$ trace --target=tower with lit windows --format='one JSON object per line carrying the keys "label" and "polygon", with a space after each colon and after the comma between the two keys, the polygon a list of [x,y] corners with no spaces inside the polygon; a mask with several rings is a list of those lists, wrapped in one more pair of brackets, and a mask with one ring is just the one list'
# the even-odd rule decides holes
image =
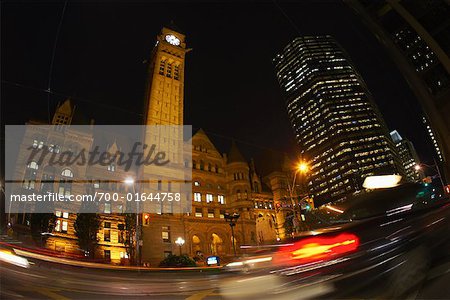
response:
{"label": "tower with lit windows", "polygon": [[364,178],[371,175],[382,174],[403,173],[403,168],[399,160],[385,124],[363,80],[340,45],[330,36],[307,36],[296,38],[284,48],[282,52],[275,57],[274,62],[277,77],[286,100],[287,110],[302,155],[309,161],[311,168],[309,174],[308,186],[311,193],[315,195],[315,202],[321,204],[338,200],[360,190]]}
{"label": "tower with lit windows", "polygon": [[[170,162],[168,166],[163,168],[153,164],[143,166],[139,180],[145,179],[147,184],[141,186],[141,191],[148,192],[171,192],[179,189],[182,181],[191,179],[184,177],[185,173],[183,154],[183,129],[179,126],[183,124],[184,80],[185,56],[190,49],[186,48],[186,36],[172,23],[162,28],[156,39],[156,43],[149,58],[147,89],[145,101],[145,115],[144,124],[150,126],[145,129],[144,143],[148,150],[155,145],[155,153],[160,152],[164,154],[164,160]],[[156,208],[157,212],[165,208]]]}
{"label": "tower with lit windows", "polygon": [[420,162],[418,155],[412,142],[407,139],[401,137],[397,130],[395,130],[390,133],[391,137],[394,142],[401,161],[403,165],[406,175],[407,180],[412,182],[416,182],[420,181],[424,178],[424,174],[422,170],[415,169]]}
{"label": "tower with lit windows", "polygon": [[154,46],[149,63],[149,70],[148,87],[146,97],[146,116],[145,121],[146,125],[183,125],[184,78],[185,58],[186,53],[192,49],[186,48],[185,35],[173,24],[163,27],[157,38],[156,45]]}

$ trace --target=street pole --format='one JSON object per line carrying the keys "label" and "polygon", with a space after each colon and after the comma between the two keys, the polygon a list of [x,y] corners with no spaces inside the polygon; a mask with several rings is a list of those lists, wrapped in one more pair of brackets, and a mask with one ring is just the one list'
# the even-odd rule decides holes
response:
{"label": "street pole", "polygon": [[234,234],[234,228],[233,230],[234,224],[230,223],[230,225],[232,233],[232,243],[234,255],[236,257],[235,239]]}
{"label": "street pole", "polygon": [[442,187],[444,190],[445,192],[445,185],[443,181],[439,167],[435,159],[433,157],[434,165],[435,167],[437,172],[440,179],[440,180]]}
{"label": "street pole", "polygon": [[224,218],[225,216],[225,220],[229,223],[231,230],[232,236],[231,234],[232,242],[233,251],[235,258],[236,256],[235,237],[234,232],[234,228],[233,228],[236,224],[241,214],[235,213],[232,215],[228,214],[230,213],[225,213]]}
{"label": "street pole", "polygon": [[[295,184],[297,173],[300,171],[298,170],[295,171],[292,186],[289,186],[289,190],[291,201],[293,213],[293,223],[295,219],[296,220],[296,224],[300,224],[301,220],[299,220],[297,210],[295,204],[294,196],[293,195],[293,191]],[[295,231],[298,232],[299,232],[299,225],[295,226]]]}
{"label": "street pole", "polygon": [[[136,243],[136,263],[139,267],[140,265],[140,221],[139,223],[140,220],[139,201],[136,201],[136,225],[135,235]],[[133,188],[134,194],[136,194],[136,190],[134,185],[133,183]]]}

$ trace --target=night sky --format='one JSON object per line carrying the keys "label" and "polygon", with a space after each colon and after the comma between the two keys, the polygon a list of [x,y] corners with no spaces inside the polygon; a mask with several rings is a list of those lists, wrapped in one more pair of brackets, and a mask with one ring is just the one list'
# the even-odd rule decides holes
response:
{"label": "night sky", "polygon": [[[251,4],[180,4],[124,3],[120,2],[102,3],[68,3],[62,20],[52,68],[52,53],[64,5],[60,2],[38,4],[3,1],[1,9],[2,27],[1,77],[2,123],[7,124],[23,124],[30,118],[48,120],[48,105],[52,113],[58,102],[70,96],[74,98],[77,109],[84,112],[88,118],[94,118],[97,124],[141,124],[146,74],[146,63],[161,27],[172,20],[187,34],[187,45],[194,50],[187,54],[185,77],[185,124],[192,124],[195,129],[201,127],[221,146],[229,143],[230,137],[240,141],[245,153],[251,153],[266,148],[291,152],[295,146],[285,107],[272,65],[272,58],[297,35],[331,34],[345,48],[369,87],[390,129],[397,129],[404,138],[412,139],[423,161],[429,161],[431,156],[424,131],[420,124],[416,99],[383,48],[348,7],[340,2],[324,2],[280,3],[278,7],[274,2]],[[52,94],[48,98],[49,77]]]}

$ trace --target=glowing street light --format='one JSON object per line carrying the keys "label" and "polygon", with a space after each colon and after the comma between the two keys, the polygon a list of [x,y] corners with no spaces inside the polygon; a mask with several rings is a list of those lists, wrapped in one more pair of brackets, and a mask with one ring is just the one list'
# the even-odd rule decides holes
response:
{"label": "glowing street light", "polygon": [[[306,174],[309,170],[309,165],[304,161],[300,161],[297,165],[294,175],[292,186],[289,187],[289,192],[291,200],[292,206],[292,210],[294,214],[293,219],[294,217],[294,221],[301,222],[296,209],[295,206],[295,202],[293,194],[293,191],[295,187],[296,179],[298,173]],[[298,231],[298,225],[296,225],[296,231]]]}
{"label": "glowing street light", "polygon": [[179,247],[180,255],[181,257],[182,251],[182,247],[185,243],[185,241],[182,237],[178,237],[176,241],[175,242]]}
{"label": "glowing street light", "polygon": [[299,163],[297,167],[297,172],[306,173],[309,169],[309,167],[307,163],[302,161],[302,162]]}
{"label": "glowing street light", "polygon": [[133,178],[129,177],[125,179],[124,182],[126,185],[130,186],[134,185],[135,181]]}
{"label": "glowing street light", "polygon": [[437,174],[440,180],[441,184],[443,188],[444,189],[445,189],[445,185],[442,177],[438,166],[436,162],[436,161],[433,162],[436,164],[432,165],[429,165],[424,163],[416,164],[415,164],[414,168],[417,172],[418,171],[423,169],[423,167],[427,167],[432,169],[437,172]]}

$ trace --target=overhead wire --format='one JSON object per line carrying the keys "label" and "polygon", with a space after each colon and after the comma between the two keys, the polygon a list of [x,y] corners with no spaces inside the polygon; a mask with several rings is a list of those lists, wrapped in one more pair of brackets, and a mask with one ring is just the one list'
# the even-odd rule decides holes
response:
{"label": "overhead wire", "polygon": [[53,48],[50,64],[48,80],[47,91],[49,92],[47,95],[47,102],[48,122],[50,123],[51,116],[50,109],[50,103],[51,87],[53,70],[53,66],[55,58],[57,47],[58,40],[62,25],[67,5],[67,0],[66,0],[63,7],[61,17],[57,28],[56,35],[54,43]]}

